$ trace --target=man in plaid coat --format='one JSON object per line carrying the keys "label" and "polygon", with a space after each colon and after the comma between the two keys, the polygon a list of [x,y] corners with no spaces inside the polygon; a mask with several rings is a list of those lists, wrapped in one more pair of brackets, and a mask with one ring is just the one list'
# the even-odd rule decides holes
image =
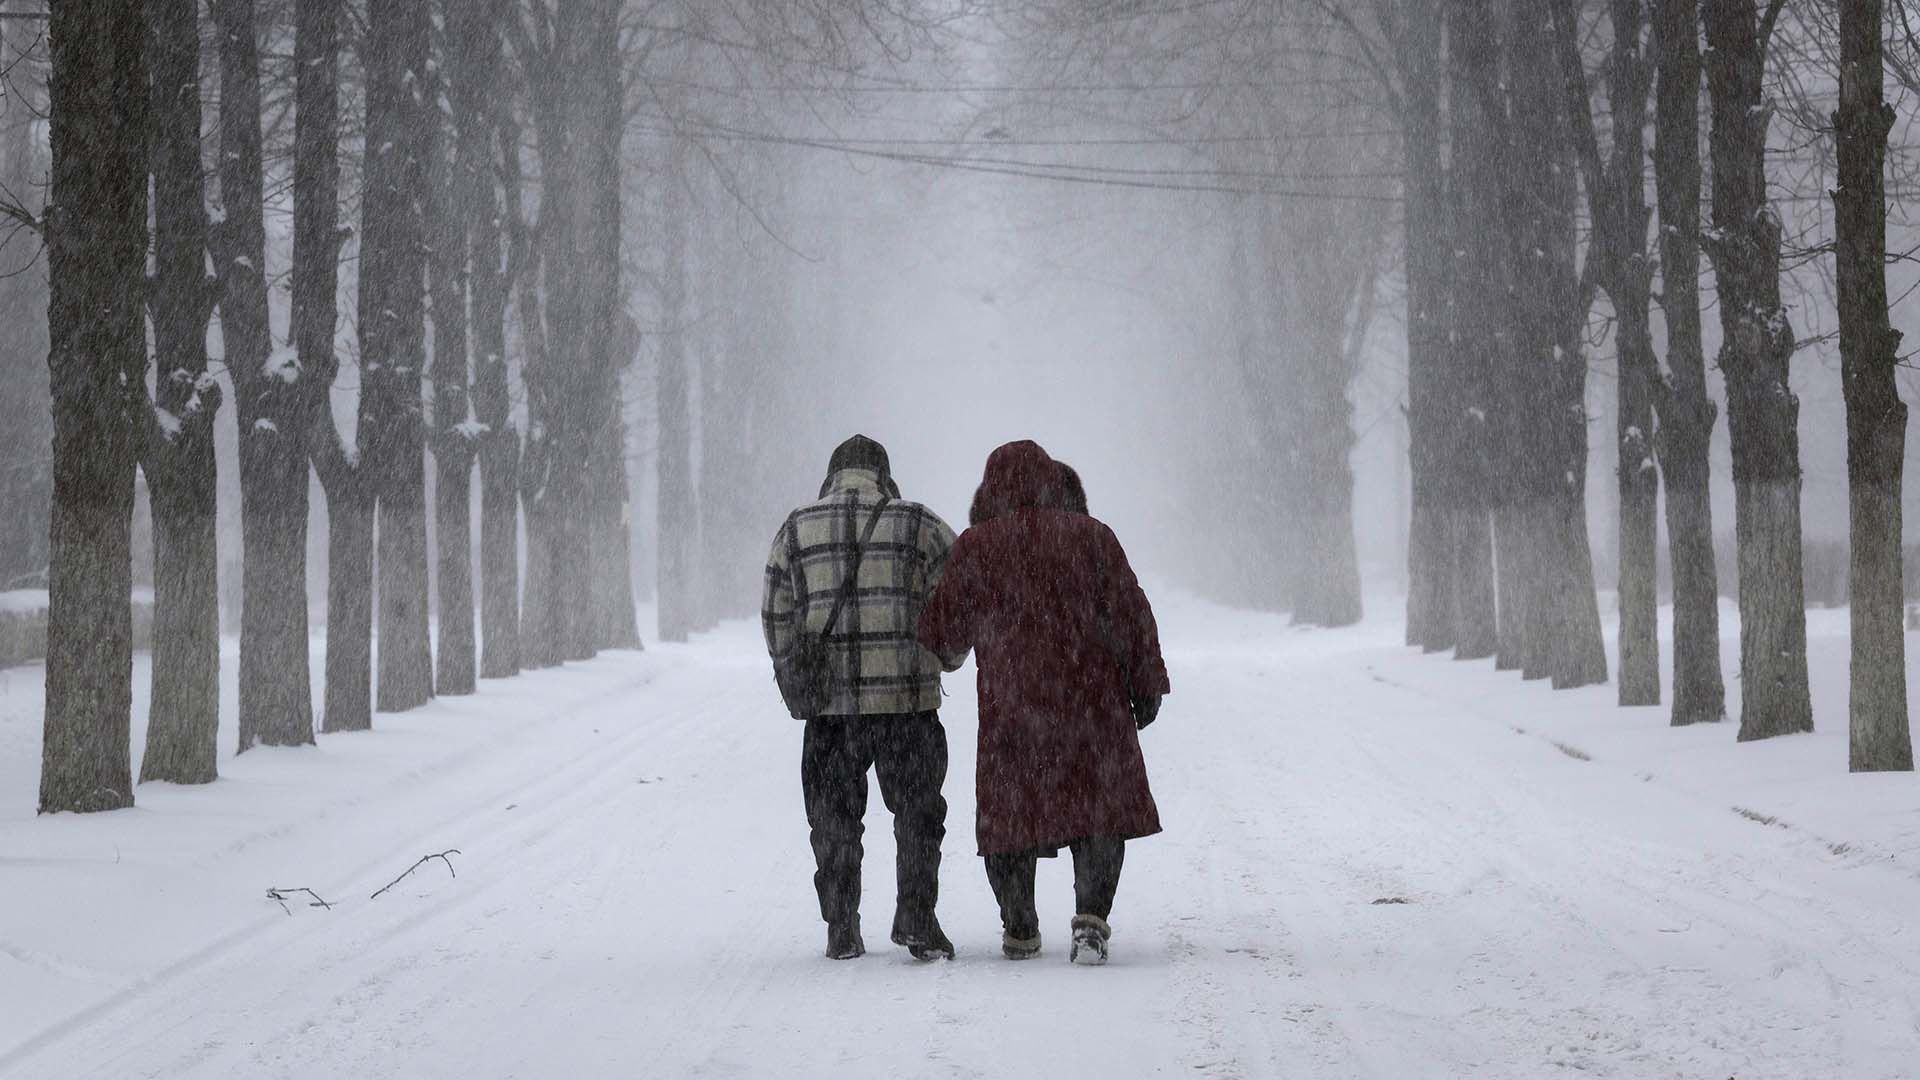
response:
{"label": "man in plaid coat", "polygon": [[955,534],[938,515],[918,504],[899,499],[884,446],[857,435],[834,450],[820,499],[790,513],[773,541],[766,570],[762,616],[768,651],[777,666],[794,652],[802,634],[819,640],[852,566],[854,551],[871,520],[874,530],[860,557],[857,580],[826,643],[832,677],[832,698],[824,714],[806,719],[802,760],[802,788],[816,862],[815,884],[828,933],[827,955],[837,960],[863,955],[858,909],[868,769],[876,770],[883,800],[896,821],[898,891],[891,938],[918,959],[953,958],[953,947],[935,917],[940,856],[947,806],[941,791],[948,764],[947,740],[938,716],[942,664],[915,639],[921,610],[944,568]]}

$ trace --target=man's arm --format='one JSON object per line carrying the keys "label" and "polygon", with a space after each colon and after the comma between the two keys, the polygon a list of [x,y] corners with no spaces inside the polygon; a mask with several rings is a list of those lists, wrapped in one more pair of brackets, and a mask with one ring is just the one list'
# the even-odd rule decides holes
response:
{"label": "man's arm", "polygon": [[925,578],[929,592],[938,584],[945,571],[956,537],[950,526],[930,509],[923,513],[923,524],[917,541],[926,567]]}
{"label": "man's arm", "polygon": [[949,539],[938,566],[938,583],[932,588],[920,618],[916,634],[922,646],[937,657],[946,671],[957,671],[964,663],[973,645],[972,615],[974,606],[968,549],[964,543],[956,545]]}
{"label": "man's arm", "polygon": [[763,632],[770,657],[777,662],[792,654],[798,637],[796,625],[798,607],[793,582],[793,568],[789,560],[790,530],[795,526],[790,516],[776,534],[768,558],[764,577],[762,612]]}

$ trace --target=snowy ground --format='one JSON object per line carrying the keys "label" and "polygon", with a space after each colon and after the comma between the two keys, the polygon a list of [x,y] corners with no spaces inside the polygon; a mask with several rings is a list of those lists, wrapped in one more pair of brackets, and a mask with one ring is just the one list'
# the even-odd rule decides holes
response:
{"label": "snowy ground", "polygon": [[[823,960],[798,785],[798,729],[779,710],[752,627],[737,624],[698,642],[526,676],[297,751],[260,751],[223,762],[223,781],[204,790],[143,786],[138,809],[107,815],[35,819],[39,669],[0,671],[0,1074],[25,1077],[1085,1076],[1895,1078],[1920,1072],[1920,779],[1845,775],[1843,612],[1812,615],[1820,734],[1737,747],[1731,725],[1671,732],[1660,710],[1614,710],[1611,687],[1566,694],[1398,647],[1393,605],[1353,632],[1295,633],[1277,620],[1161,597],[1175,695],[1145,743],[1168,832],[1130,849],[1108,969],[1070,968],[1063,946],[1071,905],[1067,861],[1041,864],[1044,956],[1017,966],[998,957],[998,922],[971,844],[972,678],[954,679],[947,721],[954,747],[943,917],[962,954],[954,964],[916,965],[883,941],[891,900],[891,837],[876,795],[868,835],[867,958],[847,964]],[[457,878],[436,862],[369,900],[417,857],[452,847]],[[331,911],[264,899],[267,886],[313,887]]]}

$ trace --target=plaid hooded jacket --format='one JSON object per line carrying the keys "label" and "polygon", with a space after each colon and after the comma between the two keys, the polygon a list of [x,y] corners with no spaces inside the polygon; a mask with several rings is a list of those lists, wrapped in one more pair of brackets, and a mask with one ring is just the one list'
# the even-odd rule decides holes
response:
{"label": "plaid hooded jacket", "polygon": [[[956,535],[938,515],[916,503],[895,499],[887,504],[864,551],[855,591],[845,605],[827,645],[837,690],[825,716],[904,714],[935,711],[940,707],[942,663],[915,640],[921,610],[944,568]],[[766,566],[762,611],[763,628],[769,654],[777,663],[792,653],[802,626],[813,637],[821,633],[850,567],[853,550],[883,494],[881,475],[877,470],[850,467],[829,475],[822,498],[791,513],[774,539]]]}

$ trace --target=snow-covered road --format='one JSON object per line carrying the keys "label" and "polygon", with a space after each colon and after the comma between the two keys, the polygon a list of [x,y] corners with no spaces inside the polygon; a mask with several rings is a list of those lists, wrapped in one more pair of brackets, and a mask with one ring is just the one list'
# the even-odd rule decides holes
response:
{"label": "snow-covered road", "polygon": [[[950,681],[951,818],[940,915],[961,952],[957,962],[919,966],[883,941],[891,904],[892,837],[876,797],[867,835],[866,959],[825,961],[799,795],[797,726],[781,716],[752,628],[523,678],[301,751],[247,754],[212,789],[141,789],[141,809],[94,819],[36,819],[11,763],[0,825],[0,1074],[25,1077],[1131,1076],[1889,1078],[1920,1075],[1920,788],[1909,778],[1825,779],[1834,734],[1736,749],[1730,728],[1667,733],[1658,714],[1611,710],[1611,688],[1566,695],[1395,647],[1392,623],[1325,635],[1172,599],[1162,609],[1176,693],[1144,741],[1167,833],[1131,846],[1116,912],[1113,964],[1074,969],[1062,948],[1072,900],[1066,859],[1041,864],[1042,958],[1018,965],[999,958],[997,918],[972,846],[972,677]],[[1763,823],[1809,790],[1857,793],[1871,813]],[[284,910],[261,896],[265,886],[309,886],[336,906]],[[457,878],[433,862],[376,900],[367,897],[421,854],[451,848]]]}

